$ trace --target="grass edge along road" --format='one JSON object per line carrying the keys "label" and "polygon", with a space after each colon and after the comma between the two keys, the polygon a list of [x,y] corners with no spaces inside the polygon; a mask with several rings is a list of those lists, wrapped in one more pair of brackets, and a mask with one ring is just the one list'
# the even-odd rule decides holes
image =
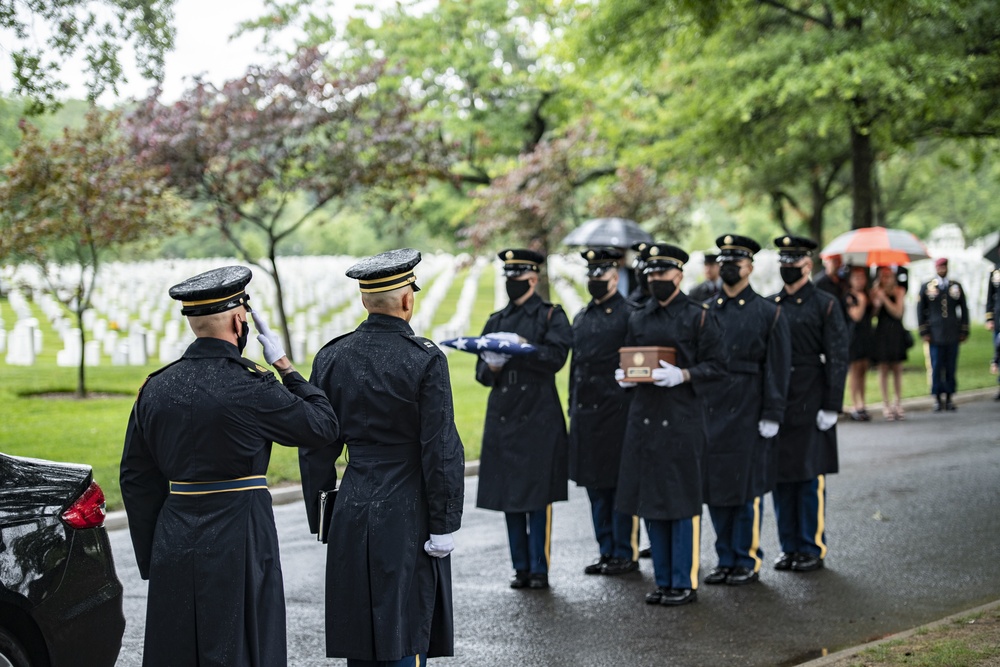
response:
{"label": "grass edge along road", "polygon": [[[85,463],[93,467],[95,478],[105,491],[109,510],[121,509],[121,499],[118,484],[118,469],[126,424],[136,393],[147,375],[158,368],[159,364],[144,366],[113,366],[106,364],[86,369],[88,391],[99,397],[82,401],[69,398],[50,398],[45,395],[70,393],[75,391],[77,368],[57,367],[55,361],[58,338],[45,319],[39,317],[46,344],[33,367],[9,366],[0,355],[0,451],[8,454],[60,461]],[[455,404],[455,419],[466,450],[466,460],[478,460],[488,392],[474,377],[475,355],[455,351],[448,358]],[[963,390],[995,386],[996,378],[987,372],[992,353],[991,334],[979,323],[974,323],[970,340],[962,345],[959,361],[958,386]],[[296,450],[275,445],[267,478],[271,484],[298,483],[299,477]],[[927,396],[926,374],[922,345],[912,348],[904,370],[904,397]],[[492,308],[492,281],[485,271],[470,326],[475,334],[480,330]],[[868,373],[866,396],[870,406],[880,403],[877,371]],[[567,398],[568,363],[557,376],[557,386],[565,407]],[[6,322],[13,322],[13,313],[5,299],[0,298],[0,312]],[[311,358],[296,364],[308,376]]]}

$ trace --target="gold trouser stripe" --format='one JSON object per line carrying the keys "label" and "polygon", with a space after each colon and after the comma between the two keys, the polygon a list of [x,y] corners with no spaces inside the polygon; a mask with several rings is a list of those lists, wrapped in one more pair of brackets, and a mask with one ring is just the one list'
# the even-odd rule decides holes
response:
{"label": "gold trouser stripe", "polygon": [[552,516],[552,504],[548,504],[546,507],[546,526],[545,531],[544,554],[546,563],[546,567],[548,570],[550,563],[551,532]]}
{"label": "gold trouser stripe", "polygon": [[760,536],[760,505],[761,499],[759,496],[754,498],[753,505],[753,518],[752,537],[749,555],[754,559],[754,572],[759,572],[761,567],[762,562],[759,556]]}
{"label": "gold trouser stripe", "polygon": [[633,562],[639,559],[638,551],[639,552],[638,540],[639,530],[639,517],[633,514],[632,519],[632,527],[630,533],[630,543]]}
{"label": "gold trouser stripe", "polygon": [[420,654],[416,654],[415,659],[415,667],[420,667],[421,663]]}
{"label": "gold trouser stripe", "polygon": [[827,547],[823,541],[823,537],[825,530],[825,475],[819,475],[817,479],[817,531],[815,537],[815,542],[820,548],[820,559],[825,558],[827,551]]}
{"label": "gold trouser stripe", "polygon": [[701,515],[692,517],[692,562],[690,575],[691,585],[691,590],[696,590],[698,586],[700,557],[700,523]]}

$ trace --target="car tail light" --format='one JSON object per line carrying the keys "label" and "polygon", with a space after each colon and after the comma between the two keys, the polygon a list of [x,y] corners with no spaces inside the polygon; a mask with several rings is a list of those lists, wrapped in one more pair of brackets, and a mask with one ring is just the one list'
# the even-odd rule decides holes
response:
{"label": "car tail light", "polygon": [[95,482],[91,482],[90,486],[83,493],[62,515],[62,519],[73,528],[82,529],[97,527],[103,524],[106,516],[105,501],[105,496],[99,485]]}

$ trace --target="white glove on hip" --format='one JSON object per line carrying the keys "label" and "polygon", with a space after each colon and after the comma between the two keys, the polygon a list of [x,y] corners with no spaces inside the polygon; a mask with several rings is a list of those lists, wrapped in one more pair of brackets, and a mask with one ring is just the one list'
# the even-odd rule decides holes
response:
{"label": "white glove on hip", "polygon": [[429,540],[425,542],[424,547],[425,552],[431,557],[442,558],[450,554],[454,549],[454,543],[452,534],[438,535],[431,534]]}
{"label": "white glove on hip", "polygon": [[637,386],[637,383],[625,380],[625,373],[624,369],[619,368],[615,370],[615,379],[621,388],[631,388]]}
{"label": "white glove on hip", "polygon": [[509,361],[511,357],[510,355],[485,350],[480,353],[482,360],[490,366],[495,367],[501,367]]}
{"label": "white glove on hip", "polygon": [[280,336],[270,330],[262,315],[259,315],[257,311],[252,311],[251,316],[258,331],[257,339],[262,345],[265,360],[268,364],[272,364],[286,355]]}
{"label": "white glove on hip", "polygon": [[654,385],[661,387],[672,387],[683,383],[683,375],[680,368],[663,360],[659,360],[660,368],[656,368],[652,370],[651,375],[654,381]]}
{"label": "white glove on hip", "polygon": [[760,436],[767,439],[772,438],[779,432],[779,426],[778,422],[771,420],[760,420],[758,424],[758,428]]}
{"label": "white glove on hip", "polygon": [[838,419],[838,413],[834,411],[824,410],[820,410],[817,414],[816,421],[817,427],[822,431],[827,431],[837,423]]}

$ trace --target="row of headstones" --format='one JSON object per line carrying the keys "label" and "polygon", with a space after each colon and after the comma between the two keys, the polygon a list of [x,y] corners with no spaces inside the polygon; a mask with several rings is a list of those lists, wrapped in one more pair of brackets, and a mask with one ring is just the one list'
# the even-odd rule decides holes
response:
{"label": "row of headstones", "polygon": [[[477,257],[470,268],[457,301],[455,310],[450,319],[433,330],[432,337],[436,342],[471,334],[471,315],[478,292],[478,286],[483,271],[491,261],[485,257]],[[450,352],[451,348],[445,347],[443,349],[446,353]]]}

